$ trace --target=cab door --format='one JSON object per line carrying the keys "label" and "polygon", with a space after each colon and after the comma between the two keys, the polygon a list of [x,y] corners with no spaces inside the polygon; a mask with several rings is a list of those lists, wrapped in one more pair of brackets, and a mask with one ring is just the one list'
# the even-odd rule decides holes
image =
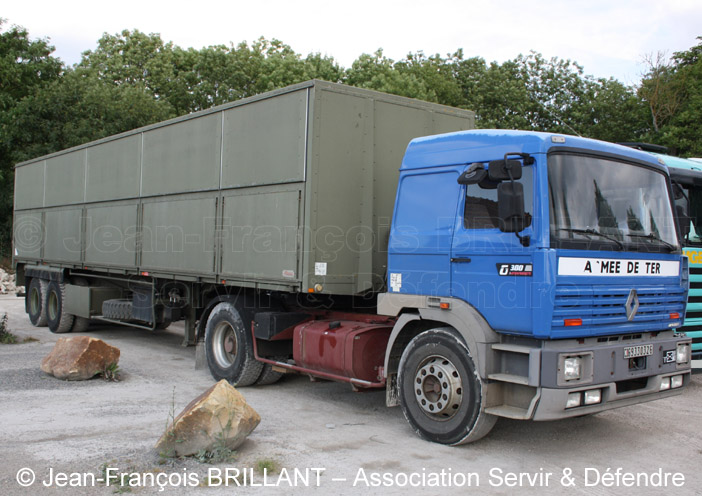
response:
{"label": "cab door", "polygon": [[[477,184],[462,185],[462,193],[458,207],[451,249],[451,292],[453,297],[461,299],[471,304],[485,317],[494,329],[520,333],[532,332],[531,289],[533,278],[533,245],[524,246],[517,235],[511,232],[503,232],[499,229],[498,208],[498,183],[487,178]],[[523,184],[527,228],[518,234],[523,238],[532,235],[531,219],[534,212],[533,191],[533,166],[523,166],[521,179],[515,181]]]}

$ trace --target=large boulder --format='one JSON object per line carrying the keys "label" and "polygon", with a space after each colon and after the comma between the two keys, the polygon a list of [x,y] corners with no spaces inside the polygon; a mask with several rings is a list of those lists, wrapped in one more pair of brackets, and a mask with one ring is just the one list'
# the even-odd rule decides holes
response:
{"label": "large boulder", "polygon": [[87,380],[102,372],[107,368],[119,362],[120,350],[96,338],[85,336],[68,338],[59,338],[53,349],[43,360],[41,364],[41,370],[62,380]]}
{"label": "large boulder", "polygon": [[250,406],[239,392],[225,380],[221,380],[188,404],[185,408],[175,419],[158,441],[155,447],[159,453],[165,453],[169,456],[190,456],[202,451],[212,451],[216,448],[225,446],[232,450],[238,448],[261,421],[260,415]]}

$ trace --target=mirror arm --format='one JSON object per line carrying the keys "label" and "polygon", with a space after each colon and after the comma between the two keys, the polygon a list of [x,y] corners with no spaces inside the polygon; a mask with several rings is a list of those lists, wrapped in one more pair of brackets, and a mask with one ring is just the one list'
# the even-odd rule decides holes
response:
{"label": "mirror arm", "polygon": [[[512,168],[506,158],[510,155],[517,155],[523,158],[525,165],[530,165],[534,163],[534,159],[529,154],[523,153],[506,153],[504,157],[505,163],[505,167],[510,179],[513,188],[515,183],[512,172]],[[525,247],[530,247],[530,236],[522,236],[517,232],[515,230],[515,235],[519,240],[521,245]]]}

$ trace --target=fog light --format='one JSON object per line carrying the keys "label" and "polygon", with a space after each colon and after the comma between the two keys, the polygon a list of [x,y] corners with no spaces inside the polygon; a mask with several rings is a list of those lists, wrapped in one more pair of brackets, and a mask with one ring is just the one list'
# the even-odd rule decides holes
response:
{"label": "fog light", "polygon": [[574,357],[565,358],[564,363],[564,377],[566,381],[578,380],[581,378],[582,362],[582,357],[578,356]]}
{"label": "fog light", "polygon": [[670,378],[670,384],[671,388],[678,388],[682,387],[683,383],[683,376],[681,375],[677,375]]}
{"label": "fog light", "polygon": [[577,407],[581,405],[581,401],[582,395],[580,392],[575,392],[573,393],[569,393],[567,399],[566,405],[566,409],[571,408]]}
{"label": "fog light", "polygon": [[677,347],[676,360],[677,364],[685,364],[689,362],[690,356],[690,343],[678,343]]}
{"label": "fog light", "polygon": [[594,389],[590,390],[584,392],[584,405],[590,405],[600,403],[602,399],[602,389]]}
{"label": "fog light", "polygon": [[661,379],[660,390],[660,391],[669,390],[671,386],[671,382],[670,377],[665,377]]}

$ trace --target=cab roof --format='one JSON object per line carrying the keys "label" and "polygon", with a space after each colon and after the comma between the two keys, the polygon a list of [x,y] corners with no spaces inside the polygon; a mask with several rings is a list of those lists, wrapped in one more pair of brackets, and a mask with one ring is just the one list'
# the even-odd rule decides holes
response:
{"label": "cab roof", "polygon": [[486,161],[502,158],[506,153],[514,153],[545,154],[555,147],[586,150],[618,156],[622,158],[645,163],[657,168],[663,168],[662,163],[650,153],[602,141],[562,134],[527,131],[501,130],[488,130],[482,129],[435,135],[413,139],[408,145],[402,165],[401,170],[409,170]]}

